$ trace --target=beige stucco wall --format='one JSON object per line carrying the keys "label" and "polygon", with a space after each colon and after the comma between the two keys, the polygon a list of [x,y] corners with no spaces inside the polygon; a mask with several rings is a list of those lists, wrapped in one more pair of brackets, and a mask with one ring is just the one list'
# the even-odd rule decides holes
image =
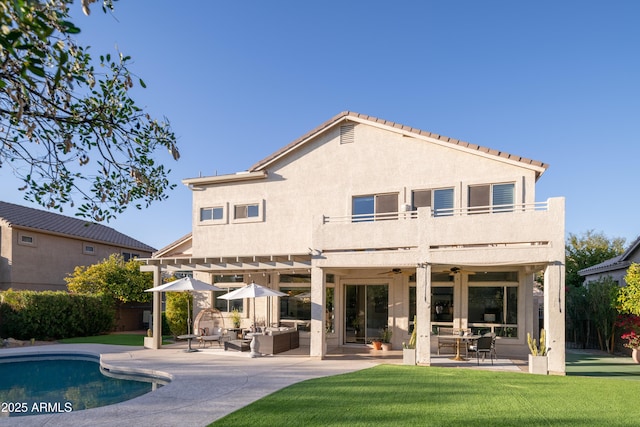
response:
{"label": "beige stucco wall", "polygon": [[[315,218],[319,215],[336,216],[351,215],[352,196],[386,193],[399,193],[399,205],[411,203],[411,190],[454,187],[456,207],[460,207],[467,199],[467,185],[506,182],[516,182],[516,201],[531,203],[535,201],[535,171],[510,161],[498,160],[467,151],[406,136],[363,124],[355,126],[355,143],[340,144],[338,127],[310,142],[294,153],[269,167],[267,179],[204,187],[193,192],[193,251],[200,256],[224,254],[229,255],[292,253],[307,252],[311,244]],[[233,217],[233,205],[253,202],[263,203],[265,221],[235,224],[229,219],[225,225],[203,225],[199,220],[200,208],[222,205],[226,206],[229,218]]]}

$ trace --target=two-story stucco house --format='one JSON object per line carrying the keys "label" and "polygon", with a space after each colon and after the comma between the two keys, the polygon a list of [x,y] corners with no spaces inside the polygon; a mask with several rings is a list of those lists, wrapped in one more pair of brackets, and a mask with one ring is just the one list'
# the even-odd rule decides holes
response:
{"label": "two-story stucco house", "polygon": [[106,226],[55,213],[0,201],[0,290],[12,289],[45,290],[68,290],[64,278],[73,271],[75,267],[95,264],[115,253],[123,255],[124,259],[149,257],[155,249],[148,245]]}
{"label": "two-story stucco house", "polygon": [[[544,321],[549,345],[549,371],[564,374],[564,198],[535,202],[536,182],[547,168],[546,164],[352,112],[343,112],[241,173],[185,179],[193,194],[192,256],[147,260],[146,270],[191,270],[202,279],[229,288],[252,281],[290,295],[255,304],[259,323],[295,322],[308,333],[311,356],[322,358],[332,347],[364,345],[387,329],[392,332],[392,345],[398,348],[409,339],[415,314],[417,321],[417,361],[429,365],[431,358],[431,335],[440,325],[496,332],[500,354],[527,354],[526,333],[537,333],[539,315],[532,305],[535,275],[544,272]],[[211,296],[210,303],[226,312],[229,302]],[[253,306],[246,303],[241,307],[246,317]]]}

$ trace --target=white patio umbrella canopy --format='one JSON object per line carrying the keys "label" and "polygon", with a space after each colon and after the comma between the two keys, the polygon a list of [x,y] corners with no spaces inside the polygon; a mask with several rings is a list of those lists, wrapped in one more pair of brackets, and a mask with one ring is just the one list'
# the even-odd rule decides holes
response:
{"label": "white patio umbrella canopy", "polygon": [[[180,292],[185,291],[189,292],[194,291],[224,291],[224,290],[202,281],[189,277],[184,277],[181,279],[174,281],[145,290],[145,292]],[[188,300],[188,316],[187,320],[188,326],[188,334],[191,334],[191,315]]]}
{"label": "white patio umbrella canopy", "polygon": [[280,296],[287,296],[287,294],[282,292],[258,285],[253,282],[243,287],[218,297],[219,299],[232,300],[248,298],[254,299],[253,320],[253,326],[256,327],[255,316],[255,298],[261,297]]}

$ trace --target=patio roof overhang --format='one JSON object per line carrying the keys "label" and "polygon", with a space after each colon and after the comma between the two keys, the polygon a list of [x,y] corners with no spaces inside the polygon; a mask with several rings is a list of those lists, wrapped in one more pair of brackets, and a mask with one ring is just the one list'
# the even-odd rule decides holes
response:
{"label": "patio roof overhang", "polygon": [[149,265],[158,266],[163,270],[171,272],[176,271],[190,271],[207,272],[217,274],[239,274],[255,272],[280,271],[290,272],[299,271],[305,271],[311,268],[311,255],[307,254],[287,254],[283,255],[269,255],[202,257],[178,257],[146,258],[137,260],[144,265]]}

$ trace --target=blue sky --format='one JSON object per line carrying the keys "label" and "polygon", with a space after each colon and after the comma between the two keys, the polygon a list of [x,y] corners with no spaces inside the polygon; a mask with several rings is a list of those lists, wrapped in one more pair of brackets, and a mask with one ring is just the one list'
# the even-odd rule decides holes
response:
{"label": "blue sky", "polygon": [[[548,163],[550,167],[538,182],[536,200],[566,196],[566,231],[577,235],[591,229],[630,242],[640,234],[638,184],[640,152],[640,25],[640,2],[632,0],[447,1],[336,1],[259,0],[186,2],[147,0],[118,0],[114,15],[104,15],[97,4],[88,18],[80,13],[80,4],[74,4],[77,25],[83,29],[78,41],[91,46],[94,56],[117,49],[135,59],[131,69],[146,81],[147,89],[136,89],[135,99],[155,117],[168,117],[179,140],[181,159],[175,163],[163,152],[158,159],[170,163],[172,181],[178,184],[168,200],[141,211],[132,208],[108,225],[159,249],[191,230],[191,194],[180,180],[190,177],[238,172],[247,168],[340,112],[351,110]],[[0,167],[0,199],[29,206],[11,180],[10,169]]]}

